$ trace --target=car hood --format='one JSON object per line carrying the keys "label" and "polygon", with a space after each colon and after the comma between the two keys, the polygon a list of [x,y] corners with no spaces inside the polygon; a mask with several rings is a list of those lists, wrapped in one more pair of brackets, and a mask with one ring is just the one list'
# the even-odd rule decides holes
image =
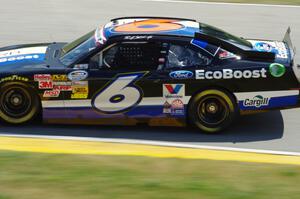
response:
{"label": "car hood", "polygon": [[253,46],[253,50],[261,52],[270,52],[275,53],[276,57],[276,59],[287,60],[289,59],[289,51],[285,43],[281,41],[275,41],[257,40],[248,40]]}
{"label": "car hood", "polygon": [[10,46],[8,47],[0,48],[0,71],[2,71],[7,69],[11,70],[22,67],[28,66],[41,65],[45,64],[45,58],[47,49],[49,44],[28,44],[26,45]]}

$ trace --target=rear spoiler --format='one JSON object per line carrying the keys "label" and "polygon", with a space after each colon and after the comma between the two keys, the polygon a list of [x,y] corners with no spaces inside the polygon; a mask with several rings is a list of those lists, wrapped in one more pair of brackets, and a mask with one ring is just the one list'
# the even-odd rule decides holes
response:
{"label": "rear spoiler", "polygon": [[290,50],[292,60],[294,59],[296,52],[296,48],[294,47],[293,46],[291,39],[291,29],[289,26],[288,28],[283,39],[283,42],[287,45]]}
{"label": "rear spoiler", "polygon": [[283,41],[287,46],[290,52],[291,56],[291,65],[293,68],[294,73],[297,78],[299,83],[300,83],[300,65],[295,63],[296,59],[295,57],[296,53],[296,48],[294,47],[293,46],[291,39],[291,29],[290,26],[287,30],[283,39]]}
{"label": "rear spoiler", "polygon": [[275,59],[275,54],[270,52],[262,52],[249,50],[245,50],[231,43],[230,43],[218,38],[210,36],[209,35],[198,32],[196,32],[195,35],[195,39],[199,39],[205,41],[209,43],[220,47],[230,51],[240,56],[245,59],[258,60],[274,61]]}

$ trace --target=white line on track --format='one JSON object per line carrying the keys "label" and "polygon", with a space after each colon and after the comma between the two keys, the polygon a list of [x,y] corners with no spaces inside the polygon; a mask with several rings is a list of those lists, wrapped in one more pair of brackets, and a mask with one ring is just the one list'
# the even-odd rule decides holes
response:
{"label": "white line on track", "polygon": [[133,144],[150,145],[155,146],[170,147],[187,148],[202,149],[211,150],[218,150],[227,151],[240,152],[255,153],[266,154],[281,155],[296,156],[300,156],[299,152],[276,151],[270,150],[251,149],[241,148],[227,147],[213,146],[201,145],[189,144],[185,144],[173,142],[155,141],[138,140],[132,139],[118,139],[104,138],[86,137],[64,136],[58,136],[38,135],[34,135],[28,134],[24,135],[16,134],[6,134],[1,132],[0,137],[6,137],[29,138],[39,138],[44,139],[65,140],[82,141],[105,142],[110,143]]}
{"label": "white line on track", "polygon": [[188,1],[182,0],[142,0],[140,1],[153,2],[158,2],[173,3],[177,3],[194,4],[212,5],[221,5],[238,6],[250,6],[267,7],[271,7],[288,8],[300,8],[300,6],[294,5],[285,5],[267,4],[260,4],[242,3],[235,3],[217,2],[208,2],[194,1],[190,0],[192,1],[186,0]]}

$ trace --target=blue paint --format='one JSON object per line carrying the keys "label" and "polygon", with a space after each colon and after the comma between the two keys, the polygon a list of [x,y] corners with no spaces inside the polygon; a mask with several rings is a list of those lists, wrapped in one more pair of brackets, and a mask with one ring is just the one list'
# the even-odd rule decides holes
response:
{"label": "blue paint", "polygon": [[201,48],[206,48],[208,44],[207,42],[199,40],[193,39],[191,42],[192,44]]}
{"label": "blue paint", "polygon": [[264,105],[259,107],[251,106],[248,107],[243,105],[244,101],[239,101],[239,106],[241,110],[260,110],[276,108],[282,108],[286,107],[293,106],[297,105],[298,101],[298,95],[294,95],[292,96],[287,96],[277,97],[273,97],[269,99],[269,103],[268,105]]}
{"label": "blue paint", "polygon": [[142,25],[137,27],[142,29],[144,29],[142,28],[149,29],[159,27],[158,25]]}
{"label": "blue paint", "polygon": [[[138,106],[126,112],[114,114],[107,114],[96,111],[91,107],[78,107],[56,108],[44,108],[43,111],[43,118],[46,119],[55,119],[59,118],[72,119],[78,118],[87,119],[99,119],[110,118],[114,119],[119,118],[165,118],[169,117],[174,118],[184,118],[186,112],[187,106],[184,107],[181,114],[176,115],[166,114],[163,113],[163,105],[151,105],[147,106]],[[60,114],[63,113],[65,114]]]}

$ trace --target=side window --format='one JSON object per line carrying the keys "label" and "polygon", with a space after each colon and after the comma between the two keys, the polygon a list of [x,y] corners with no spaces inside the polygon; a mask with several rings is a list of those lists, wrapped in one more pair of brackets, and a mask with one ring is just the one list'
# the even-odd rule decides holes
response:
{"label": "side window", "polygon": [[192,67],[196,67],[207,66],[211,64],[212,60],[212,58],[208,56],[199,49],[196,49],[189,46],[188,45],[170,44],[168,52],[167,62],[166,64],[166,68],[177,68]]}
{"label": "side window", "polygon": [[96,67],[102,69],[117,69],[138,70],[156,70],[165,61],[164,56],[161,52],[161,44],[158,42],[126,42],[120,43],[115,44],[104,50],[92,58],[90,62],[93,66],[94,69]]}
{"label": "side window", "polygon": [[236,55],[235,54],[228,51],[224,49],[220,48],[218,52],[217,53],[218,58],[221,60],[236,59],[240,59],[240,57]]}

